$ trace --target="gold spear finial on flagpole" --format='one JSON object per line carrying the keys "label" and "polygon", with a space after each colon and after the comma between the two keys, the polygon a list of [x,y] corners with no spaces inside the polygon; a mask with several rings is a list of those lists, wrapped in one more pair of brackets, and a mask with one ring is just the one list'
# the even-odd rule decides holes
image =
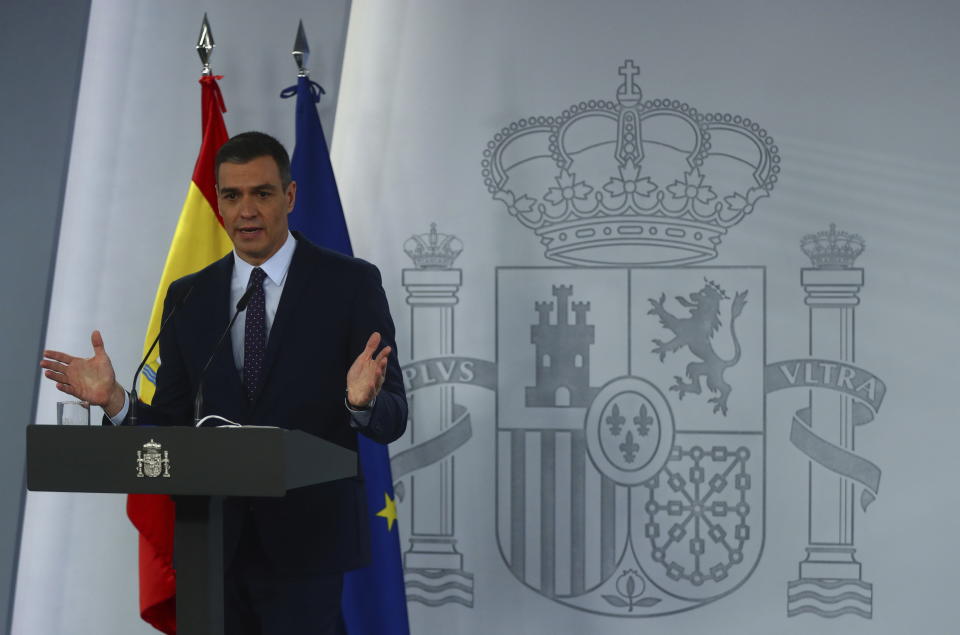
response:
{"label": "gold spear finial on flagpole", "polygon": [[292,54],[297,65],[298,69],[298,77],[305,77],[309,75],[309,71],[306,67],[310,51],[302,21],[300,20]]}
{"label": "gold spear finial on flagpole", "polygon": [[198,54],[203,65],[202,76],[208,76],[213,75],[210,66],[210,60],[215,45],[207,15],[208,14],[204,13],[202,24],[196,47]]}

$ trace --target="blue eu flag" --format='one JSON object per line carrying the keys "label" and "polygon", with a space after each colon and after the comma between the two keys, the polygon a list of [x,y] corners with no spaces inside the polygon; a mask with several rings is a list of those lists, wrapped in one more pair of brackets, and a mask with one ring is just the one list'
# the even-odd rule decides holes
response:
{"label": "blue eu flag", "polygon": [[[345,577],[342,606],[348,632],[352,635],[409,635],[409,629],[393,487],[387,447],[358,434],[360,463],[365,483],[367,514],[370,525],[372,564],[365,568],[348,572]],[[312,242],[351,256],[352,249],[325,138],[316,108],[322,92],[320,86],[305,77],[299,77],[296,89],[296,140],[291,165],[292,177],[297,183],[297,198],[295,208],[289,217],[290,228],[298,230]],[[293,96],[293,87],[284,91],[284,96]]]}

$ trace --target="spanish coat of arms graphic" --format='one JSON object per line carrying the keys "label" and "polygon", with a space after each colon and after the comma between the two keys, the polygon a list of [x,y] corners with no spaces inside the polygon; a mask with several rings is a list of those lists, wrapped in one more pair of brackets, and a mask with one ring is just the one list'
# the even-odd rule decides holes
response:
{"label": "spanish coat of arms graphic", "polygon": [[556,116],[520,120],[496,135],[485,153],[484,172],[488,189],[521,224],[537,233],[549,259],[572,266],[532,268],[500,267],[497,272],[497,480],[497,534],[503,558],[517,578],[543,595],[584,610],[615,615],[655,615],[686,610],[729,593],[749,577],[761,554],[764,530],[765,401],[763,392],[765,283],[763,267],[709,267],[695,264],[712,260],[725,233],[743,219],[773,187],[779,167],[776,147],[756,123],[728,115],[703,115],[687,105],[667,100],[644,101],[634,79],[637,69],[629,60],[620,70],[623,80],[614,101],[586,101]]}
{"label": "spanish coat of arms graphic", "polygon": [[496,539],[505,568],[528,589],[573,609],[619,617],[652,617],[694,609],[736,591],[755,571],[763,552],[766,518],[767,395],[785,388],[806,389],[808,406],[795,412],[789,442],[809,459],[807,544],[798,577],[786,585],[787,615],[873,616],[873,585],[863,580],[852,533],[856,487],[863,511],[876,498],[881,470],[854,452],[854,429],[873,420],[886,393],[883,381],[853,363],[854,317],[864,272],[853,265],[864,248],[863,238],[834,228],[803,237],[800,247],[814,265],[800,272],[811,323],[809,357],[767,363],[767,272],[765,265],[715,265],[724,237],[771,195],[780,171],[779,149],[759,123],[731,114],[702,113],[678,100],[644,98],[635,80],[639,69],[627,59],[614,100],[581,101],[556,115],[521,118],[496,133],[483,151],[482,174],[490,195],[539,239],[549,266],[498,266],[495,271],[496,359],[492,362],[454,355],[454,312],[463,278],[453,263],[464,247],[457,237],[432,230],[408,240],[404,248],[417,267],[402,272],[411,312],[412,363],[405,367],[414,445],[391,459],[400,497],[410,474],[411,539],[404,557],[408,600],[434,606],[450,603],[473,607],[474,577],[465,566],[454,528],[454,453],[471,439],[470,413],[455,400],[456,383],[495,391]]}

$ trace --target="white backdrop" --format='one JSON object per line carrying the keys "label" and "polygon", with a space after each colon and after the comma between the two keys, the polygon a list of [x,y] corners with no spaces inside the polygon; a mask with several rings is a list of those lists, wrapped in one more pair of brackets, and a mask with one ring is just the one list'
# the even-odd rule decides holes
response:
{"label": "white backdrop", "polygon": [[[414,390],[414,421],[393,452],[415,449],[466,409],[473,434],[447,457],[401,477],[400,530],[408,561],[411,625],[414,633],[625,633],[643,629],[729,633],[951,633],[957,505],[951,371],[960,349],[952,315],[960,305],[955,249],[959,133],[955,124],[958,9],[941,3],[807,2],[455,2],[354,2],[340,89],[333,155],[355,251],[380,266],[397,325],[402,365],[453,355],[497,364],[491,386],[529,385],[533,363],[525,328],[535,322],[534,301],[551,300],[551,284],[574,284],[574,301],[592,300],[598,340],[633,336],[634,375],[647,378],[666,396],[683,432],[690,412],[719,430],[741,425],[712,413],[705,394],[679,401],[667,386],[693,357],[682,349],[661,362],[649,356],[650,339],[670,335],[654,326],[603,329],[616,321],[600,305],[623,306],[621,289],[588,271],[547,259],[538,238],[509,215],[484,182],[483,152],[501,130],[526,117],[555,117],[582,101],[615,101],[625,59],[634,60],[644,100],[675,99],[706,113],[732,113],[758,122],[777,144],[782,169],[769,197],[722,238],[717,257],[682,272],[661,270],[669,310],[683,313],[673,296],[690,293],[707,272],[732,291],[751,288],[739,327],[745,343],[744,364],[729,371],[731,412],[746,412],[764,431],[765,462],[752,464],[754,568],[732,568],[741,583],[714,603],[689,602],[682,613],[659,616],[657,606],[680,605],[656,566],[616,568],[585,610],[572,595],[542,593],[546,558],[527,555],[527,574],[511,572],[509,539],[510,449],[503,431],[520,422],[504,389],[497,393],[470,381]],[[122,378],[133,372],[158,276],[198,146],[198,66],[192,48],[200,17],[189,3],[94,3],[48,333],[49,345],[83,352],[91,328],[100,327]],[[844,600],[839,605],[869,606],[871,617],[787,616],[787,584],[796,579],[808,542],[810,460],[790,442],[791,417],[808,403],[807,389],[763,394],[758,364],[810,356],[811,328],[800,271],[811,266],[798,243],[831,224],[864,237],[867,248],[854,264],[865,272],[854,336],[855,365],[880,377],[889,391],[874,422],[856,428],[853,451],[883,471],[877,499],[866,512],[852,502],[844,508],[864,581],[873,584],[870,603]],[[14,633],[147,633],[135,616],[134,538],[119,497],[29,495],[15,613]],[[300,15],[318,51],[322,30],[344,27],[309,17],[321,10],[306,2],[268,11],[251,2],[210,9],[230,132],[257,127],[292,142],[292,105],[274,97],[295,75],[287,51]],[[403,243],[436,223],[439,232],[458,236],[464,251],[450,268],[461,271],[456,304],[413,322],[407,298],[417,280]],[[442,537],[453,550],[443,589],[431,588],[412,538]],[[546,534],[570,542],[570,522],[541,523],[546,498],[540,492],[520,507],[530,545]],[[586,489],[588,537],[601,530],[598,477]],[[618,353],[594,353],[590,386],[600,387],[617,373],[600,371]],[[730,357],[729,302],[723,301],[716,345],[721,356]],[[334,98],[332,60],[315,56],[313,75]],[[659,279],[648,271],[635,304],[642,317]],[[39,418],[53,418],[56,395],[48,388],[40,392]],[[601,595],[660,603],[621,609]],[[549,463],[530,444],[523,459],[540,470]],[[765,284],[726,273],[762,267]],[[587,130],[579,149],[614,140]],[[538,271],[525,288],[520,267],[567,267]],[[633,591],[614,584],[630,568],[635,571]],[[614,511],[614,540],[622,539],[624,512]],[[600,557],[586,557],[587,574],[600,577]],[[570,556],[557,551],[554,572],[571,568]],[[640,177],[658,169],[652,145]],[[529,146],[527,158],[550,157],[547,146]],[[435,422],[423,407],[446,399]],[[516,358],[498,346],[498,342],[516,342]],[[553,181],[529,195],[542,201]],[[749,395],[753,410],[735,411]],[[547,420],[554,409],[529,414]]]}

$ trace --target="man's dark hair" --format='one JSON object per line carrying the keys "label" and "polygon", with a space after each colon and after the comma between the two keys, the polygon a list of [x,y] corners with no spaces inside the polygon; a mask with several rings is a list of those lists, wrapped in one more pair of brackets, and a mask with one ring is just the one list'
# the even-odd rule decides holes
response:
{"label": "man's dark hair", "polygon": [[221,147],[216,156],[215,163],[215,177],[219,183],[219,169],[222,163],[244,164],[260,157],[267,156],[272,157],[277,165],[283,189],[286,189],[292,180],[289,157],[287,152],[281,143],[271,136],[261,132],[252,131],[239,134],[231,138]]}

